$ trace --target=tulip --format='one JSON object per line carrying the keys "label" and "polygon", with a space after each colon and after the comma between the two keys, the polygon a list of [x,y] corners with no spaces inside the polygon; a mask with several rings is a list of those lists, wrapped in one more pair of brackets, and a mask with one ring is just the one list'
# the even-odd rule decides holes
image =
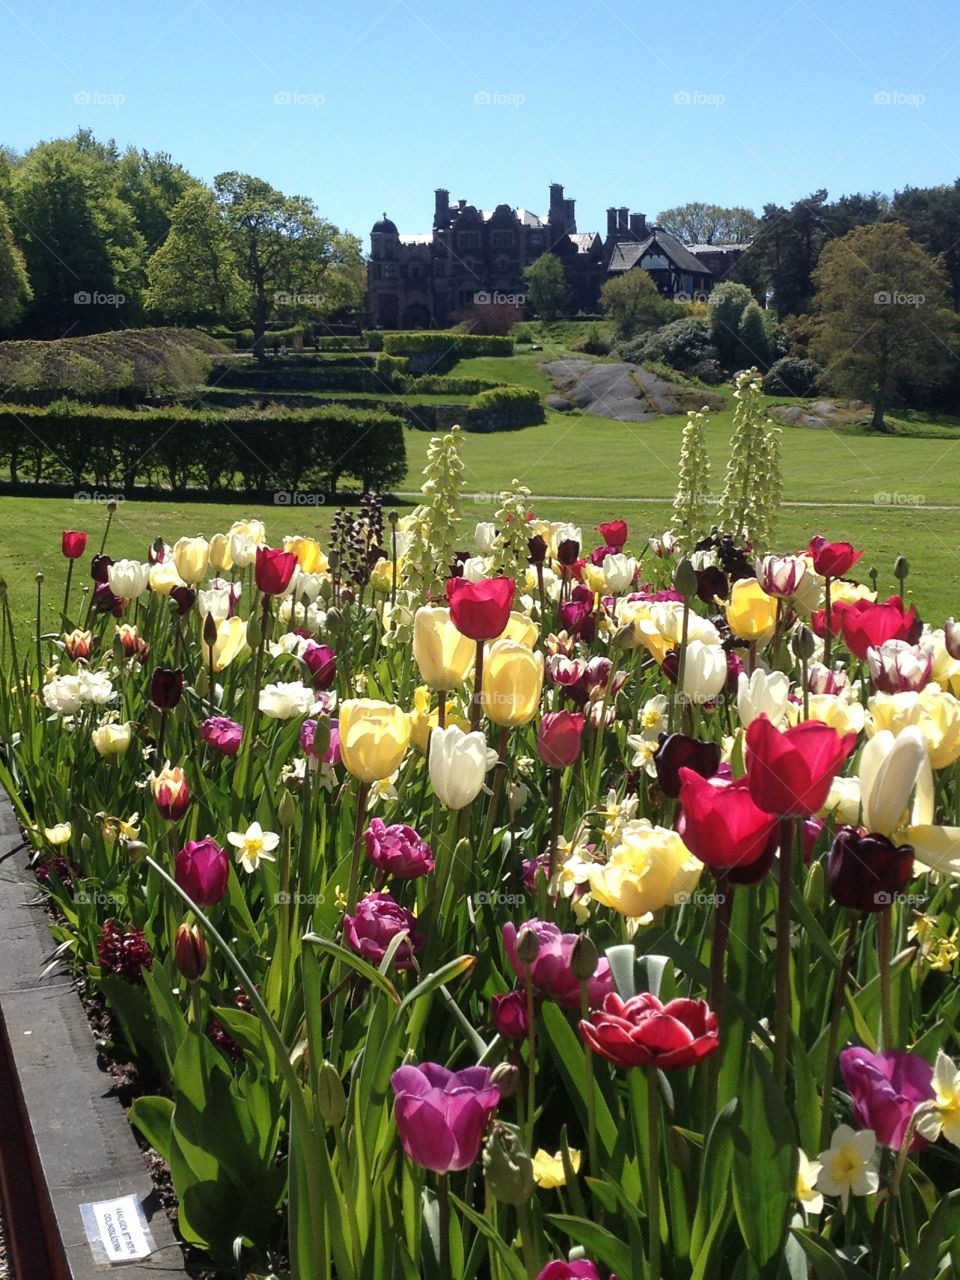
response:
{"label": "tulip", "polygon": [[637,562],[635,558],[619,553],[607,556],[604,560],[602,567],[602,574],[608,591],[614,595],[622,594],[631,589],[637,572]]}
{"label": "tulip", "polygon": [[766,852],[777,825],[777,817],[757,807],[751,798],[747,779],[742,777],[735,780],[714,778],[706,779],[692,769],[682,767],[680,774],[681,784],[679,798],[682,810],[682,838],[685,845],[701,862],[715,870],[754,863]]}
{"label": "tulip", "polygon": [[132,738],[132,725],[128,722],[120,724],[108,723],[99,726],[92,731],[91,740],[97,752],[102,756],[118,756],[124,754],[129,748]]}
{"label": "tulip", "polygon": [[162,667],[156,667],[151,675],[150,700],[158,709],[167,710],[175,708],[181,700],[184,684],[184,676],[181,670]]}
{"label": "tulip", "polygon": [[92,580],[96,583],[101,584],[107,583],[108,577],[108,571],[113,562],[112,557],[102,553],[94,556],[91,561],[90,571]]}
{"label": "tulip", "polygon": [[862,599],[854,603],[840,601],[833,606],[832,613],[834,631],[839,627],[844,643],[851,653],[862,660],[867,659],[869,647],[878,648],[890,640],[900,640],[913,644],[920,626],[915,607],[906,610],[900,597],[894,596],[879,604]]}
{"label": "tulip", "polygon": [[216,639],[212,647],[204,642],[201,647],[205,665],[212,665],[214,672],[220,672],[230,665],[235,659],[247,650],[247,622],[237,615],[220,621],[216,625]]}
{"label": "tulip", "polygon": [[393,940],[402,933],[407,935],[394,952],[393,962],[398,969],[410,969],[413,964],[413,956],[423,950],[425,939],[416,929],[416,919],[411,912],[401,907],[387,892],[375,892],[362,899],[357,905],[355,915],[344,914],[343,940],[352,950],[375,966],[379,966]]}
{"label": "tulip", "polygon": [[580,755],[585,718],[582,714],[562,710],[557,712],[548,712],[542,716],[538,732],[537,747],[539,759],[550,768],[562,769],[574,764]]}
{"label": "tulip", "polygon": [[756,578],[762,590],[771,596],[782,598],[791,597],[799,591],[807,573],[807,561],[801,556],[780,557],[773,555],[768,555],[756,561]]}
{"label": "tulip", "polygon": [[451,578],[447,584],[447,594],[450,604],[450,614],[454,624],[462,634],[476,641],[492,640],[500,636],[506,627],[515,597],[516,585],[512,578],[496,577],[473,584],[461,578]]}
{"label": "tulip", "polygon": [[63,556],[71,560],[79,559],[85,552],[88,536],[86,532],[80,531],[62,531],[61,548]]}
{"label": "tulip", "polygon": [[111,613],[118,617],[122,612],[124,603],[122,599],[114,595],[107,583],[102,583],[95,586],[91,607],[94,612],[102,614]]}
{"label": "tulip", "polygon": [[[335,766],[341,764],[341,759],[338,722],[330,722],[326,717],[321,721],[306,719],[300,729],[300,744],[305,753],[324,764]],[[317,739],[317,732],[321,723],[326,727],[319,743]]]}
{"label": "tulip", "polygon": [[224,755],[236,757],[242,744],[243,726],[229,717],[221,716],[214,716],[203,721],[200,727],[200,733],[203,740],[208,746]]}
{"label": "tulip", "polygon": [[328,566],[327,558],[324,554],[318,542],[311,537],[297,537],[283,538],[283,550],[294,554],[297,559],[298,566],[302,574],[308,575],[323,574],[327,572]]}
{"label": "tulip", "polygon": [[652,760],[660,788],[664,795],[674,799],[679,797],[681,786],[681,769],[691,769],[704,778],[711,778],[716,774],[721,762],[721,744],[711,741],[701,741],[679,733],[661,734],[659,745]]}
{"label": "tulip", "polygon": [[394,1092],[396,1124],[404,1152],[415,1163],[438,1174],[443,1174],[468,1168],[477,1159],[487,1123],[500,1101],[501,1096],[488,1068],[472,1067],[453,1072],[437,1064],[427,1062],[417,1066],[402,1066],[391,1075],[391,1084]]}
{"label": "tulip", "polygon": [[211,537],[208,549],[208,556],[210,567],[218,573],[227,573],[233,568],[233,559],[231,554],[229,538],[226,534],[218,532]]}
{"label": "tulip", "polygon": [[196,592],[184,584],[174,584],[169,593],[170,598],[176,606],[177,616],[181,618],[186,617],[194,608],[196,601]]}
{"label": "tulip", "polygon": [[556,558],[559,564],[564,570],[569,571],[575,566],[579,556],[581,544],[579,538],[561,538],[557,543]]}
{"label": "tulip", "polygon": [[491,997],[491,1014],[493,1026],[503,1040],[520,1041],[526,1038],[529,1028],[526,996],[523,991],[515,990],[505,994]]}
{"label": "tulip", "polygon": [[497,525],[493,522],[478,522],[475,527],[475,543],[480,556],[490,556],[494,552],[499,531]]}
{"label": "tulip", "polygon": [[[873,1130],[879,1143],[896,1152],[900,1150],[917,1107],[934,1099],[933,1067],[917,1054],[894,1051],[875,1053],[860,1047],[850,1047],[839,1054],[839,1064],[844,1083],[853,1100],[853,1120],[859,1129]],[[919,1134],[914,1134],[909,1150],[915,1151],[926,1142]]]}
{"label": "tulip", "polygon": [[912,645],[902,640],[890,640],[877,647],[871,645],[867,650],[867,660],[871,678],[878,691],[889,693],[919,691],[929,683],[932,675],[934,655],[931,650]]}
{"label": "tulip", "polygon": [[518,727],[530,722],[538,711],[542,690],[544,663],[543,655],[513,641],[501,639],[489,646],[484,663],[484,675],[481,693],[481,706],[488,719],[502,727]]}
{"label": "tulip", "polygon": [[589,644],[595,638],[597,622],[595,610],[596,602],[595,593],[585,586],[578,586],[572,591],[569,599],[560,605],[560,615],[563,626],[579,639]]}
{"label": "tulip", "polygon": [[625,545],[628,535],[628,528],[625,521],[620,519],[601,523],[597,528],[607,544],[619,550]]}
{"label": "tulip", "polygon": [[855,550],[850,542],[829,542],[821,536],[816,536],[810,540],[809,549],[813,562],[814,571],[824,578],[844,577],[861,558],[864,552]]}
{"label": "tulip", "polygon": [[91,631],[75,629],[65,636],[63,641],[65,654],[70,660],[75,662],[80,659],[85,659],[89,658],[93,645],[93,635]]}
{"label": "tulip", "polygon": [[539,628],[526,614],[513,610],[510,614],[505,628],[500,638],[518,643],[529,649],[533,648],[539,636]]}
{"label": "tulip", "polygon": [[206,967],[207,958],[206,945],[198,927],[183,922],[176,931],[174,949],[174,957],[176,966],[181,975],[190,982],[197,981],[202,975]]}
{"label": "tulip", "polygon": [[162,561],[151,566],[148,577],[148,584],[151,591],[158,595],[169,596],[174,589],[184,585],[174,562]]}
{"label": "tulip", "polygon": [[293,553],[279,549],[272,549],[260,546],[256,549],[255,570],[255,580],[258,591],[269,596],[280,596],[287,590],[297,566],[297,557]]}
{"label": "tulip", "polygon": [[476,653],[476,643],[455,627],[449,608],[433,605],[420,607],[414,615],[413,642],[413,655],[425,683],[433,690],[448,691],[460,686],[474,665]]}
{"label": "tulip", "polygon": [[342,761],[348,771],[366,785],[391,776],[398,768],[408,747],[411,729],[408,716],[396,705],[380,701],[367,699],[348,699],[341,704],[339,718],[339,736]]}
{"label": "tulip", "polygon": [[364,835],[367,854],[373,865],[388,875],[398,879],[415,879],[432,871],[435,863],[431,848],[411,826],[403,824],[385,825],[380,818],[373,818]]}
{"label": "tulip", "polygon": [[865,834],[850,826],[841,826],[837,832],[827,861],[827,886],[834,900],[840,905],[852,910],[873,913],[885,910],[904,889],[913,876],[914,850],[910,845],[897,846],[885,835]]}
{"label": "tulip", "polygon": [[960,700],[934,686],[929,686],[918,693],[906,693],[891,695],[877,694],[868,702],[870,714],[866,733],[871,737],[881,730],[887,729],[899,736],[907,726],[915,726],[922,734],[926,742],[931,764],[934,769],[943,769],[960,758]]}
{"label": "tulip", "polygon": [[719,1047],[718,1020],[704,1001],[681,998],[663,1004],[656,996],[646,993],[624,1001],[615,991],[606,996],[602,1008],[579,1023],[581,1036],[593,1051],[619,1067],[653,1066],[660,1070],[682,1069],[695,1065]]}
{"label": "tulip", "polygon": [[763,643],[770,639],[775,631],[777,619],[777,600],[765,592],[755,577],[737,580],[733,585],[725,611],[728,624],[733,634],[752,643]]}
{"label": "tulip", "polygon": [[[536,990],[562,1007],[571,1010],[580,1008],[580,981],[572,967],[573,952],[580,935],[573,933],[563,933],[555,924],[534,918],[526,921],[519,932],[511,921],[503,926],[504,949],[511,966],[519,979],[525,983],[528,979]],[[596,1008],[614,988],[609,962],[604,958],[599,960],[593,975],[587,982],[588,1005]],[[518,954],[518,940],[522,936],[531,940],[533,956],[525,960]],[[522,940],[520,950],[525,950]]]}
{"label": "tulip", "polygon": [[765,715],[761,715],[747,728],[746,741],[749,787],[754,802],[762,809],[779,816],[814,816],[824,805],[834,776],[856,745],[856,733],[841,735],[828,726],[810,720],[780,732]]}
{"label": "tulip", "polygon": [[737,710],[741,723],[745,728],[761,714],[766,715],[778,728],[785,717],[789,697],[790,681],[787,675],[782,671],[765,672],[757,667],[749,678],[743,671],[739,674],[737,686]]}
{"label": "tulip", "polygon": [[131,559],[120,559],[107,567],[107,581],[114,594],[120,598],[129,600],[137,598],[146,591],[149,581],[150,565]]}
{"label": "tulip", "polygon": [[212,618],[214,623],[218,623],[232,616],[236,599],[229,585],[214,587],[212,583],[208,590],[197,590],[197,606],[200,616],[205,619]]}
{"label": "tulip", "polygon": [[548,549],[546,541],[541,534],[537,534],[528,539],[528,552],[531,565],[542,566],[546,558]]}
{"label": "tulip", "polygon": [[175,821],[182,817],[189,805],[191,796],[184,770],[180,766],[171,767],[168,762],[157,775],[153,775],[151,781],[153,794],[158,811],[162,817],[170,821]]}
{"label": "tulip", "polygon": [[449,809],[457,811],[472,803],[482,789],[487,768],[496,760],[496,753],[489,752],[483,735],[480,731],[464,732],[455,724],[442,729],[436,729],[430,736],[428,758],[428,772],[434,792]]}
{"label": "tulip", "polygon": [[[535,1280],[600,1280],[600,1275],[594,1263],[588,1260],[582,1260],[571,1262],[564,1260],[556,1260],[549,1262],[538,1274]],[[616,1280],[616,1276],[611,1276],[611,1280]]]}
{"label": "tulip", "polygon": [[229,875],[229,859],[227,853],[210,836],[200,840],[187,842],[183,848],[176,854],[174,874],[177,885],[187,894],[198,907],[208,908],[220,902],[226,892]]}
{"label": "tulip", "polygon": [[177,573],[184,584],[191,586],[202,580],[207,571],[209,560],[209,545],[206,539],[201,536],[195,537],[181,537],[173,546],[172,557]]}
{"label": "tulip", "polygon": [[280,720],[287,720],[305,716],[315,709],[316,703],[314,691],[298,679],[297,681],[267,684],[260,692],[258,704],[260,711],[271,719]]}
{"label": "tulip", "polygon": [[591,868],[589,878],[592,895],[597,902],[629,917],[648,917],[668,905],[680,905],[696,889],[704,865],[687,849],[677,832],[653,826],[646,819],[632,819],[624,824],[607,862]]}
{"label": "tulip", "polygon": [[944,643],[949,656],[955,660],[960,660],[960,624],[952,617],[944,622]]}
{"label": "tulip", "polygon": [[337,667],[337,657],[335,652],[330,646],[323,644],[315,644],[311,642],[305,648],[302,655],[302,660],[308,668],[313,676],[313,683],[316,690],[321,692],[329,690],[335,682]]}
{"label": "tulip", "polygon": [[907,809],[915,790],[932,797],[933,783],[926,741],[922,733],[916,726],[909,725],[897,737],[885,730],[877,732],[866,743],[861,754],[859,770],[860,794],[864,826],[869,833],[891,836],[905,823]]}
{"label": "tulip", "polygon": [[727,680],[728,671],[726,655],[721,645],[706,644],[698,640],[690,640],[687,645],[681,694],[694,702],[703,703],[712,701],[722,692]]}

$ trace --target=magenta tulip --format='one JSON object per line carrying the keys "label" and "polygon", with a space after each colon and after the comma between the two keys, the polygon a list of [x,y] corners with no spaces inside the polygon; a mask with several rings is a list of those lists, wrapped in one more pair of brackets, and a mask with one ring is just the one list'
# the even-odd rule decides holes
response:
{"label": "magenta tulip", "polygon": [[[580,935],[573,933],[564,934],[555,924],[533,918],[521,926],[536,933],[540,945],[537,956],[529,965],[530,980],[538,991],[564,1008],[580,1009],[580,982],[571,969],[571,953]],[[591,1008],[599,1007],[607,994],[615,989],[607,958],[600,958],[594,974],[587,984],[588,1003]],[[522,981],[526,980],[528,968],[517,956],[518,929],[509,921],[503,928],[503,940],[506,953],[513,970]]]}
{"label": "magenta tulip", "polygon": [[229,873],[229,859],[225,851],[212,838],[208,837],[200,840],[188,842],[175,856],[175,879],[178,886],[194,900],[198,906],[205,908],[215,905],[221,901],[226,891]]}
{"label": "magenta tulip", "polygon": [[243,726],[229,717],[215,716],[204,720],[200,727],[201,737],[208,746],[224,755],[235,756],[239,751],[243,736]]}
{"label": "magenta tulip", "polygon": [[345,915],[343,919],[343,937],[346,944],[364,959],[376,966],[380,964],[394,938],[402,932],[408,936],[400,943],[394,954],[394,963],[399,970],[412,968],[413,956],[421,951],[425,943],[424,936],[416,931],[416,919],[411,912],[400,906],[388,892],[374,892],[358,902],[354,916]]}
{"label": "magenta tulip", "polygon": [[491,1071],[483,1067],[472,1067],[453,1072],[438,1064],[427,1062],[417,1066],[404,1066],[392,1073],[391,1082],[395,1096],[395,1110],[397,1127],[404,1153],[418,1165],[439,1174],[443,1174],[468,1168],[478,1156],[487,1123],[500,1101],[500,1091],[492,1081]]}
{"label": "magenta tulip", "polygon": [[374,817],[364,835],[367,853],[370,860],[378,869],[397,879],[413,879],[427,874],[434,868],[435,862],[431,848],[412,827],[404,824],[393,824],[388,826],[379,818]]}
{"label": "magenta tulip", "polygon": [[[917,1054],[895,1051],[872,1053],[865,1048],[853,1047],[840,1052],[839,1061],[841,1075],[853,1101],[854,1123],[859,1129],[873,1129],[880,1144],[895,1151],[901,1148],[911,1119],[918,1105],[934,1098],[932,1083],[933,1067]],[[913,1140],[910,1150],[915,1150],[926,1143],[917,1135]]]}

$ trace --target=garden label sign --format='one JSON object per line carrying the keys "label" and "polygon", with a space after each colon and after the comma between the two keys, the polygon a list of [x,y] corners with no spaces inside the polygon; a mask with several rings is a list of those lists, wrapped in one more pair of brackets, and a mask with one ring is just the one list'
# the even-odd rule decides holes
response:
{"label": "garden label sign", "polygon": [[90,1247],[97,1262],[114,1265],[138,1261],[150,1256],[155,1247],[137,1196],[131,1194],[104,1201],[82,1204],[80,1209]]}

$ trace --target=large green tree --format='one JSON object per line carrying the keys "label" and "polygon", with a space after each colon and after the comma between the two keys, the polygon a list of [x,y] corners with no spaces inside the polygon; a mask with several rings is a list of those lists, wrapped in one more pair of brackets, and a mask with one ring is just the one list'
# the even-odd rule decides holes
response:
{"label": "large green tree", "polygon": [[660,212],[657,216],[657,223],[686,245],[705,244],[746,243],[752,240],[758,225],[758,218],[754,212],[744,207],[728,207],[700,202],[691,202]]}
{"label": "large green tree", "polygon": [[201,184],[188,190],[172,211],[169,231],[163,243],[151,256],[147,265],[148,284],[144,297],[146,309],[162,320],[188,322],[229,321],[243,315],[247,296],[238,261],[224,218],[212,192]]}
{"label": "large green tree", "polygon": [[957,362],[958,319],[951,307],[950,281],[941,259],[933,257],[911,238],[904,224],[890,222],[858,227],[823,247],[815,272],[814,329],[811,353],[824,367],[823,381],[837,392],[863,399],[873,406],[873,429],[886,431],[885,414],[898,378],[935,386]]}
{"label": "large green tree", "polygon": [[0,202],[0,331],[12,328],[19,319],[24,307],[32,299],[32,292],[24,258],[14,239],[8,213],[4,205]]}
{"label": "large green tree", "polygon": [[164,151],[154,153],[129,147],[116,162],[115,177],[117,194],[129,207],[136,221],[137,227],[145,242],[147,255],[152,254],[164,241],[170,228],[173,210],[189,190],[196,189],[202,185]]}
{"label": "large green tree", "polygon": [[549,322],[560,318],[566,314],[571,302],[571,293],[560,257],[548,251],[523,271],[530,306],[539,318]]}
{"label": "large green tree", "polygon": [[745,363],[741,338],[741,322],[746,310],[754,300],[750,291],[745,285],[725,280],[712,290],[708,302],[708,318],[711,341],[716,349],[721,366],[726,372],[733,372],[747,364],[757,363],[756,357],[750,357]]}
{"label": "large green tree", "polygon": [[669,318],[677,318],[676,305],[661,296],[653,279],[648,272],[641,269],[633,269],[608,279],[601,288],[600,305],[604,313],[613,323],[617,338],[623,340],[631,339],[639,334],[658,327]]}

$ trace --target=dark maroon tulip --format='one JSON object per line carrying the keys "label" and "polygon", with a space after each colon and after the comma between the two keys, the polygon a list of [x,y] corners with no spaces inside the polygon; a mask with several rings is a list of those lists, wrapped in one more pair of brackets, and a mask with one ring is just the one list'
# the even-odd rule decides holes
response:
{"label": "dark maroon tulip", "polygon": [[113,593],[107,582],[100,582],[95,586],[91,606],[94,612],[102,614],[111,613],[118,617],[122,616],[124,601]]}
{"label": "dark maroon tulip", "polygon": [[93,557],[91,563],[91,576],[94,582],[102,584],[108,582],[108,569],[114,562],[112,557],[104,554],[98,554]]}
{"label": "dark maroon tulip", "polygon": [[472,1067],[453,1072],[437,1064],[426,1062],[419,1065],[402,1066],[392,1074],[391,1083],[394,1091],[397,1129],[405,1154],[418,1165],[439,1174],[466,1169],[477,1159],[488,1121],[501,1100],[500,1090],[493,1082],[491,1070],[484,1067]]}
{"label": "dark maroon tulip", "polygon": [[539,728],[537,742],[538,753],[542,761],[551,768],[562,769],[574,764],[580,755],[585,720],[582,714],[562,710],[543,714]]}
{"label": "dark maroon tulip", "polygon": [[910,845],[895,846],[886,836],[862,833],[853,826],[841,826],[837,832],[827,861],[827,887],[838,905],[854,910],[873,913],[886,909],[897,894],[902,893],[913,876],[914,850]]}
{"label": "dark maroon tulip", "polygon": [[170,710],[175,708],[181,700],[184,684],[184,678],[181,670],[162,667],[158,667],[153,670],[151,681],[150,700],[158,708],[162,710]]}
{"label": "dark maroon tulip", "polygon": [[491,1000],[491,1014],[494,1028],[503,1039],[516,1041],[524,1039],[528,1032],[528,1014],[526,996],[523,991],[515,990],[505,994],[493,996]]}
{"label": "dark maroon tulip", "polygon": [[336,680],[337,660],[335,651],[329,645],[312,643],[307,646],[303,653],[303,660],[313,676],[314,687],[319,691],[328,691]]}
{"label": "dark maroon tulip", "polygon": [[170,593],[170,597],[176,606],[176,610],[179,617],[184,617],[193,609],[196,602],[196,592],[186,585],[173,588]]}
{"label": "dark maroon tulip", "polygon": [[715,566],[710,566],[695,573],[697,582],[696,593],[700,600],[707,605],[715,606],[718,597],[722,600],[728,596],[729,590],[727,578],[721,569]]}
{"label": "dark maroon tulip", "polygon": [[[872,1129],[881,1145],[895,1151],[900,1151],[914,1112],[919,1105],[934,1099],[933,1067],[917,1054],[898,1051],[873,1053],[863,1047],[850,1047],[839,1054],[839,1064],[844,1083],[853,1100],[853,1120],[857,1129]],[[909,1150],[915,1150],[927,1144],[921,1136],[915,1135]]]}
{"label": "dark maroon tulip", "polygon": [[193,899],[200,908],[207,908],[220,902],[226,891],[229,875],[229,859],[226,852],[210,836],[200,840],[188,842],[175,856],[175,880],[179,887]]}
{"label": "dark maroon tulip", "polygon": [[597,622],[594,606],[594,593],[584,586],[576,586],[572,592],[570,599],[559,606],[562,627],[588,644],[595,638]]}
{"label": "dark maroon tulip", "polygon": [[564,539],[558,544],[557,551],[557,559],[560,565],[566,568],[572,568],[579,556],[580,552],[580,543],[573,539]]}
{"label": "dark maroon tulip", "polygon": [[591,553],[589,558],[592,565],[600,567],[608,556],[619,553],[620,549],[611,545],[603,545],[594,549]]}
{"label": "dark maroon tulip", "polygon": [[544,538],[540,535],[535,535],[528,540],[528,548],[530,563],[534,565],[542,565],[546,559],[547,549],[547,544]]}
{"label": "dark maroon tulip", "polygon": [[654,763],[660,788],[665,795],[674,799],[679,798],[681,787],[680,769],[691,769],[703,778],[711,778],[716,774],[720,765],[721,748],[719,743],[701,741],[679,733],[661,735],[658,747],[654,757]]}

